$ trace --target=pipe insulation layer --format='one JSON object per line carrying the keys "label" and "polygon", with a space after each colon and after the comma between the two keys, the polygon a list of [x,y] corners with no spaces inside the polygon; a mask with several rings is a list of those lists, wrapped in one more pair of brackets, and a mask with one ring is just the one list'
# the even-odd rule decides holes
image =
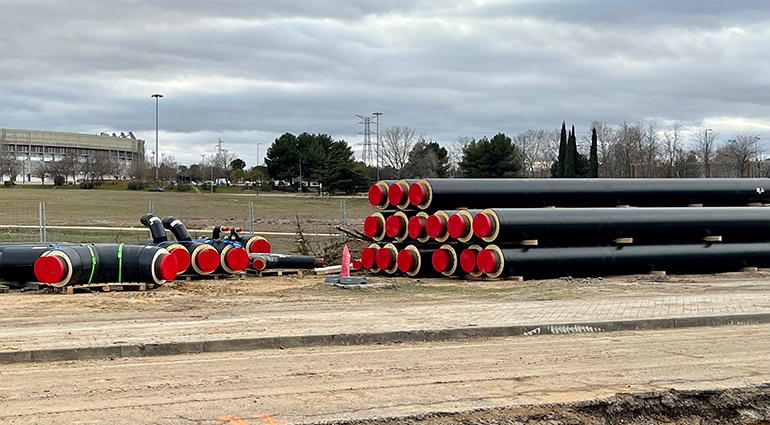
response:
{"label": "pipe insulation layer", "polygon": [[461,210],[450,217],[447,223],[447,229],[450,237],[456,239],[461,242],[468,242],[474,237],[473,226],[473,221],[476,215],[482,212],[482,210],[477,209],[475,210]]}
{"label": "pipe insulation layer", "polygon": [[402,211],[398,211],[385,220],[385,228],[387,236],[398,242],[404,241],[408,236],[408,225],[409,217]]}
{"label": "pipe insulation layer", "polygon": [[736,271],[746,267],[770,267],[770,242],[754,242],[748,243],[686,244],[658,245],[630,245],[619,247],[607,246],[560,247],[522,249],[508,248],[502,249],[496,245],[489,245],[477,255],[477,268],[491,277],[510,276],[522,276],[526,278],[547,278],[564,276],[591,277],[648,273],[652,271],[664,271],[668,273],[712,273]]}
{"label": "pipe insulation layer", "polygon": [[233,239],[235,240],[243,245],[245,250],[249,253],[262,253],[267,254],[271,253],[271,245],[267,239],[261,236],[253,234],[239,234]]}
{"label": "pipe insulation layer", "polygon": [[389,186],[397,182],[397,180],[381,180],[371,186],[368,192],[368,199],[371,205],[375,206],[380,209],[385,209],[390,206],[389,197]]}
{"label": "pipe insulation layer", "polygon": [[257,254],[249,254],[251,268],[257,270],[274,269],[278,268],[287,269],[311,269],[324,266],[324,259],[311,256],[300,255],[278,254],[263,253]]}
{"label": "pipe insulation layer", "polygon": [[363,249],[361,255],[361,259],[362,267],[375,273],[380,271],[380,269],[377,265],[376,258],[377,253],[380,248],[379,244],[373,243]]}
{"label": "pipe insulation layer", "polygon": [[190,254],[190,265],[185,272],[188,274],[209,275],[218,269],[220,265],[220,254],[214,247],[208,244],[195,241],[184,241],[178,243],[186,247]]}
{"label": "pipe insulation layer", "polygon": [[711,236],[720,236],[726,239],[750,239],[759,240],[770,239],[770,208],[752,207],[707,207],[697,208],[689,207],[675,208],[557,208],[533,209],[486,209],[473,218],[473,230],[476,236],[487,242],[511,243],[525,240],[591,242],[606,242],[621,238],[651,241],[696,240]]}
{"label": "pipe insulation layer", "polygon": [[94,244],[90,245],[64,247],[47,251],[37,259],[33,268],[38,281],[58,287],[69,285],[81,285],[101,283],[143,282],[160,284],[175,279],[178,267],[176,258],[162,247],[116,244]]}
{"label": "pipe insulation layer", "polygon": [[432,253],[431,260],[434,270],[441,273],[445,276],[451,276],[464,274],[465,272],[460,265],[460,254],[469,246],[465,245],[461,245],[443,244]]}
{"label": "pipe insulation layer", "polygon": [[165,249],[176,258],[178,268],[177,275],[181,274],[190,268],[191,264],[191,255],[186,246],[181,243],[173,241],[167,241],[151,245]]}
{"label": "pipe insulation layer", "polygon": [[377,249],[376,258],[377,267],[388,274],[394,274],[398,269],[398,265],[397,260],[398,250],[394,244],[389,243]]}
{"label": "pipe insulation layer", "polygon": [[409,218],[407,228],[408,226],[408,233],[409,237],[423,243],[427,242],[431,238],[428,234],[427,229],[427,221],[429,216],[425,211],[420,211],[415,215]]}
{"label": "pipe insulation layer", "polygon": [[462,271],[468,274],[473,277],[479,277],[483,274],[477,265],[477,258],[478,254],[482,251],[482,246],[474,244],[469,246],[461,251],[460,256],[460,267]]}
{"label": "pipe insulation layer", "polygon": [[410,203],[409,196],[410,185],[417,182],[417,180],[410,180],[402,179],[390,185],[388,192],[388,198],[391,205],[403,210],[409,207]]}
{"label": "pipe insulation layer", "polygon": [[216,239],[218,240],[211,240],[210,244],[216,249],[219,254],[219,267],[216,272],[232,274],[238,273],[247,267],[249,263],[249,256],[246,250],[238,243],[234,243],[231,241]]}
{"label": "pipe insulation layer", "polygon": [[364,223],[364,233],[369,237],[376,241],[380,241],[384,239],[386,235],[386,221],[394,212],[377,212],[365,218]]}
{"label": "pipe insulation layer", "polygon": [[551,206],[562,207],[610,207],[621,205],[652,207],[682,207],[694,204],[701,204],[705,206],[739,206],[755,203],[770,203],[770,178],[754,178],[728,179],[710,178],[706,179],[421,179],[409,187],[409,203],[423,210],[455,209],[462,207],[507,208],[527,208]]}
{"label": "pipe insulation layer", "polygon": [[426,222],[426,230],[430,238],[432,238],[441,243],[446,242],[450,236],[448,230],[448,223],[449,219],[460,211],[457,210],[447,211],[439,210],[429,216]]}
{"label": "pipe insulation layer", "polygon": [[20,243],[18,244],[4,244],[0,245],[0,280],[8,282],[22,283],[38,281],[34,270],[35,263],[41,255],[59,245],[44,243]]}

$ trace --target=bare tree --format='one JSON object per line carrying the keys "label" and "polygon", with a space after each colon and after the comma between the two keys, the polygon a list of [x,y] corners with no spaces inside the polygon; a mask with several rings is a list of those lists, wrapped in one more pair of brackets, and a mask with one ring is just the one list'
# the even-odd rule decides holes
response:
{"label": "bare tree", "polygon": [[528,129],[515,137],[514,142],[521,150],[523,161],[523,166],[522,173],[524,177],[539,177],[541,173],[535,170],[549,170],[556,155],[558,145],[550,132],[543,130]]}
{"label": "bare tree", "polygon": [[716,149],[715,145],[717,137],[720,135],[720,132],[705,127],[701,127],[694,132],[692,137],[693,145],[693,150],[695,151],[698,158],[703,164],[703,171],[702,176],[710,176],[709,167],[714,157]]}
{"label": "bare tree", "polygon": [[668,128],[663,131],[663,139],[661,149],[661,160],[662,168],[658,174],[669,178],[682,177],[676,165],[681,162],[685,154],[683,146],[683,122],[677,121]]}
{"label": "bare tree", "polygon": [[616,172],[615,162],[613,160],[612,155],[616,138],[616,132],[609,124],[596,120],[591,122],[590,128],[596,129],[597,137],[597,153],[599,165],[599,176],[613,177],[617,175]]}
{"label": "bare tree", "polygon": [[463,157],[463,151],[470,143],[475,141],[473,138],[465,136],[460,136],[454,141],[449,143],[447,149],[450,161],[450,167],[449,171],[450,177],[459,177],[462,175],[462,171],[459,165],[462,161]]}
{"label": "bare tree", "polygon": [[382,132],[381,141],[381,157],[385,165],[392,167],[396,173],[396,177],[400,179],[403,169],[408,162],[410,153],[414,144],[417,140],[415,136],[415,128],[395,126],[385,128]]}
{"label": "bare tree", "polygon": [[44,185],[46,176],[51,173],[51,168],[48,163],[43,160],[38,162],[32,167],[31,174],[41,179],[42,185]]}
{"label": "bare tree", "polygon": [[736,133],[734,138],[727,141],[724,145],[717,149],[715,157],[720,162],[724,163],[732,177],[743,177],[748,175],[748,170],[749,164],[755,161],[759,154],[759,135],[755,133]]}

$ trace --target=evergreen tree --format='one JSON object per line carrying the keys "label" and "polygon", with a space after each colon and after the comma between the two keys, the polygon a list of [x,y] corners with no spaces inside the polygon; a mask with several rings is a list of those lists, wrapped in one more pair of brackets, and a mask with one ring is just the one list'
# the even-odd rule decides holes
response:
{"label": "evergreen tree", "polygon": [[572,147],[573,153],[573,157],[574,161],[572,167],[574,175],[573,177],[584,177],[584,173],[582,174],[579,172],[580,168],[579,163],[580,155],[577,149],[576,136],[575,128],[573,124],[571,131],[570,139],[567,143]]}
{"label": "evergreen tree", "polygon": [[570,132],[565,150],[565,157],[563,161],[563,177],[568,178],[573,178],[576,176],[576,172],[575,167],[576,161],[575,154],[577,148],[573,147],[574,139],[572,132]]}
{"label": "evergreen tree", "polygon": [[511,138],[506,136],[504,133],[499,133],[491,139],[483,138],[476,142],[472,142],[463,149],[463,160],[459,163],[465,177],[475,178],[517,177],[522,167],[521,156],[519,148],[512,143]]}
{"label": "evergreen tree", "polygon": [[592,130],[591,147],[589,156],[588,173],[588,177],[594,178],[598,178],[598,164],[597,141],[597,135],[595,126]]}
{"label": "evergreen tree", "polygon": [[557,166],[557,170],[556,177],[565,177],[565,166],[564,168],[566,154],[567,150],[567,139],[566,124],[567,123],[563,122],[561,132],[559,151]]}

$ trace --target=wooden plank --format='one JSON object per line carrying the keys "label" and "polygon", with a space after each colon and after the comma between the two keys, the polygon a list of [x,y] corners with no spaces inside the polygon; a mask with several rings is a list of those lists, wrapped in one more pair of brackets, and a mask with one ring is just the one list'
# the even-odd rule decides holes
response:
{"label": "wooden plank", "polygon": [[703,241],[708,242],[722,242],[722,236],[707,236],[703,238]]}
{"label": "wooden plank", "polygon": [[615,243],[618,244],[632,244],[633,242],[633,238],[618,238],[612,241]]}

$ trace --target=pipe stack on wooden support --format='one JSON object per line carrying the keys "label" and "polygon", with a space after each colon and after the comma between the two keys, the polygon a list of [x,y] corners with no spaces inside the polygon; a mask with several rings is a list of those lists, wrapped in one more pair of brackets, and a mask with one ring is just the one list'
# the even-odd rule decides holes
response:
{"label": "pipe stack on wooden support", "polygon": [[370,271],[388,274],[487,277],[523,276],[529,278],[564,276],[596,276],[664,271],[671,273],[698,273],[739,270],[744,267],[770,267],[770,209],[755,206],[770,203],[770,178],[753,179],[434,179],[382,181],[370,187],[369,201],[380,210],[365,219],[365,233],[376,242],[362,251],[362,266]]}

